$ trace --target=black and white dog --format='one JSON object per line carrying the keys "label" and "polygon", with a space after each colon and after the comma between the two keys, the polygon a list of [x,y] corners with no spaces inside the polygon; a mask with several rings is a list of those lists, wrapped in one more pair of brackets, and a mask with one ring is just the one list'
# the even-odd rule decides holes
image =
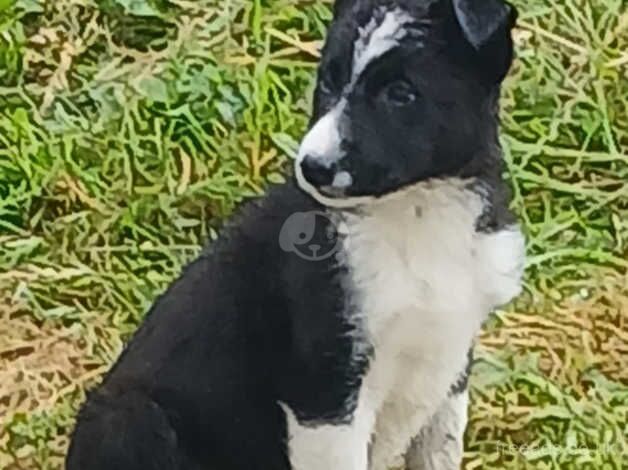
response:
{"label": "black and white dog", "polygon": [[382,470],[401,464],[410,469],[455,469],[460,465],[467,404],[467,369],[474,336],[491,310],[518,295],[524,257],[523,238],[507,208],[498,135],[497,109],[500,85],[511,63],[514,10],[500,0],[339,0],[322,57],[312,127],[300,146],[295,183],[274,187],[264,199],[248,205],[205,254],[195,261],[158,301],[120,359],[81,411],[67,462],[69,470]]}

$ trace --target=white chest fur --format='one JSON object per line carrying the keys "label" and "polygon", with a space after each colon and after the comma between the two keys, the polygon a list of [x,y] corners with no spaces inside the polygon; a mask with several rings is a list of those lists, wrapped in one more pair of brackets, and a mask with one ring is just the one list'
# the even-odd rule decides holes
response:
{"label": "white chest fur", "polygon": [[449,180],[420,185],[375,204],[359,215],[347,215],[342,230],[346,235],[344,249],[355,296],[355,307],[360,312],[375,354],[361,391],[357,412],[369,415],[374,426],[371,469],[378,470],[394,463],[393,459],[404,451],[409,442],[446,396],[449,388],[465,366],[466,354],[479,328],[491,309],[510,300],[519,293],[524,254],[522,236],[516,227],[490,234],[478,233],[475,224],[483,209],[483,201],[480,195],[467,189],[462,181]]}

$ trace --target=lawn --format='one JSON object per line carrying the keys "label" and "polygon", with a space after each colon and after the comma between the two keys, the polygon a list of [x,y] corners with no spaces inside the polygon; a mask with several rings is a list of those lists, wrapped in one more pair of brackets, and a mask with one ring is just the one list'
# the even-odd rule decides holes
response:
{"label": "lawn", "polygon": [[[330,0],[0,0],[0,469],[60,469],[78,404],[112,363],[154,299],[217,232],[224,219],[244,200],[261,194],[268,185],[283,180],[307,122],[318,51],[330,17]],[[471,382],[472,403],[466,441],[465,469],[628,469],[628,74],[628,5],[622,0],[516,0],[521,14],[515,37],[519,56],[503,92],[503,141],[515,209],[526,231],[529,255],[524,295],[491,318],[479,341]]]}

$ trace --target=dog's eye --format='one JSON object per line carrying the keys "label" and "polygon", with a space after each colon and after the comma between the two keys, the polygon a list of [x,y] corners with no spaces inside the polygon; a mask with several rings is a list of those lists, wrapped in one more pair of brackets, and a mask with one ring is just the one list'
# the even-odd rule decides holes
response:
{"label": "dog's eye", "polygon": [[386,100],[394,106],[406,106],[416,101],[418,94],[416,90],[412,84],[405,80],[398,80],[388,85],[384,91]]}

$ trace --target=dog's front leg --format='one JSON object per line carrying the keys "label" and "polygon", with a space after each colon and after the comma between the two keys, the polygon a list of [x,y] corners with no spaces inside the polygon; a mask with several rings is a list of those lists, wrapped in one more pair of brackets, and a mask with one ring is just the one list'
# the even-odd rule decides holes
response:
{"label": "dog's front leg", "polygon": [[333,423],[322,421],[317,421],[300,423],[288,407],[283,405],[287,417],[288,431],[288,449],[292,470],[368,470],[368,447],[374,421],[374,417],[372,413],[360,406],[355,410],[352,417],[345,422]]}
{"label": "dog's front leg", "polygon": [[412,442],[405,458],[407,470],[456,470],[460,468],[463,455],[463,437],[467,422],[468,390],[455,391],[447,398],[433,417]]}

